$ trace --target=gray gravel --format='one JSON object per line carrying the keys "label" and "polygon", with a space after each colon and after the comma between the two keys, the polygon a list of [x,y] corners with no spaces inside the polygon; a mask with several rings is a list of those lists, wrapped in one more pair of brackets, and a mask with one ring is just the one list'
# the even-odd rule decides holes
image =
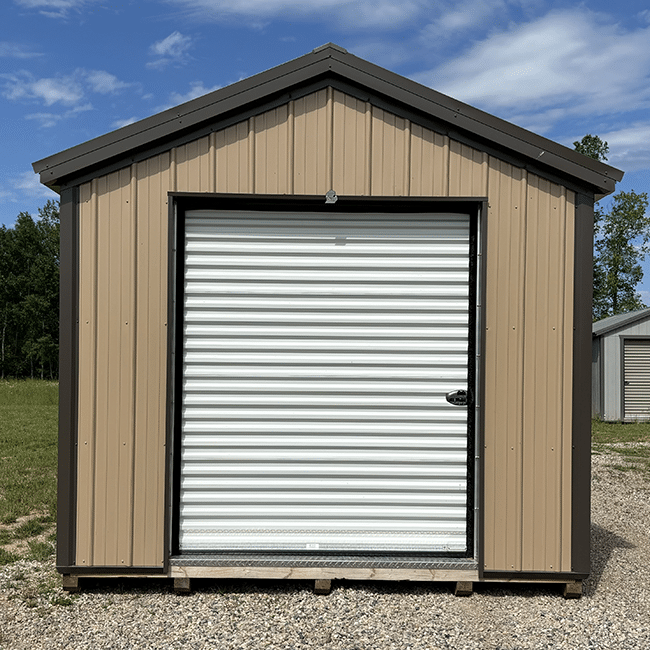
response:
{"label": "gray gravel", "polygon": [[596,455],[593,460],[592,575],[585,585],[582,599],[565,601],[558,586],[510,586],[479,585],[471,598],[455,598],[449,585],[397,583],[335,583],[331,595],[313,595],[313,582],[246,581],[216,582],[193,581],[194,591],[189,595],[174,595],[169,582],[106,581],[86,586],[81,594],[70,596],[60,589],[60,582],[51,564],[21,562],[0,568],[0,649],[77,648],[283,648],[405,649],[464,648],[627,648],[650,649],[650,563],[648,528],[650,521],[650,483],[635,473],[615,471],[608,466],[620,460]]}

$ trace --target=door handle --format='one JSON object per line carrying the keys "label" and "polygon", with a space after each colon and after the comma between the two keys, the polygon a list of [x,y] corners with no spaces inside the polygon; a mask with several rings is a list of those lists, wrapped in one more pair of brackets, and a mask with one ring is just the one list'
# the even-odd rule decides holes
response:
{"label": "door handle", "polygon": [[455,406],[467,406],[469,402],[469,391],[461,389],[453,391],[446,394],[446,401]]}

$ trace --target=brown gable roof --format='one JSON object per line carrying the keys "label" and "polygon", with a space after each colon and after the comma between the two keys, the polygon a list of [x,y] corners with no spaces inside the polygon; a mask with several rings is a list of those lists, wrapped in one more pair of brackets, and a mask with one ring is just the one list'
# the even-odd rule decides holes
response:
{"label": "brown gable roof", "polygon": [[537,169],[565,178],[595,194],[597,199],[614,191],[616,182],[622,180],[623,172],[558,144],[357,57],[334,44],[327,44],[301,57],[145,119],[35,162],[33,166],[42,183],[54,189],[74,184],[100,170],[127,165],[133,161],[243,119],[249,114],[255,114],[329,84],[398,113],[407,113],[410,119],[420,120],[428,126],[458,138],[476,141],[517,159],[521,165]]}

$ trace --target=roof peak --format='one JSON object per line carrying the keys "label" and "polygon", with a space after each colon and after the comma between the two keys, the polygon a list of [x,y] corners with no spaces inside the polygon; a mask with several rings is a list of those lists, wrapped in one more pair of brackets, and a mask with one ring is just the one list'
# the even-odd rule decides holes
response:
{"label": "roof peak", "polygon": [[326,49],[333,49],[343,53],[348,54],[349,52],[344,48],[332,42],[329,42],[325,44],[313,49],[311,53],[316,53]]}

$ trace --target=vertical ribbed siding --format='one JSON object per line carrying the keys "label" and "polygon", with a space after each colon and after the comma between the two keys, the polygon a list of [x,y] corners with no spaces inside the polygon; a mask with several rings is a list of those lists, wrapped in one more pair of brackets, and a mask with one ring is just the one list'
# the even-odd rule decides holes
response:
{"label": "vertical ribbed siding", "polygon": [[469,251],[469,219],[467,215],[352,215],[195,212],[186,214],[184,363],[180,550],[271,549],[467,551],[467,409],[447,404],[445,393],[467,387]]}
{"label": "vertical ribbed siding", "polygon": [[624,383],[623,387],[624,397],[624,419],[627,421],[646,420],[650,419],[650,339],[625,339],[624,344]]}
{"label": "vertical ribbed siding", "polygon": [[485,567],[521,571],[522,469],[523,338],[525,258],[526,175],[524,171],[500,161],[490,160],[488,195],[491,197],[488,218],[489,244],[486,248],[488,273],[490,280],[484,301],[486,305],[485,396],[485,466],[484,489]]}
{"label": "vertical ribbed siding", "polygon": [[[123,540],[131,537],[132,565],[159,565],[162,561],[163,535],[167,264],[167,191],[322,194],[333,187],[340,195],[487,196],[489,200],[485,313],[487,330],[486,381],[484,556],[487,570],[546,570],[569,567],[570,459],[571,363],[574,195],[481,152],[331,89],[318,92],[138,164],[111,177],[99,178],[80,187],[80,311],[78,545],[78,564],[100,565],[129,559],[128,553],[110,551],[101,539],[104,530],[118,528]],[[132,481],[133,491],[113,500],[105,485],[116,486],[98,452],[108,453],[111,466],[128,467],[128,456],[107,438],[108,428],[125,441],[135,439],[131,475],[122,468],[119,481]],[[133,333],[104,307],[116,303],[108,276],[119,277],[119,287],[133,282],[135,294],[125,299],[135,305]],[[104,374],[118,372],[120,380],[135,387],[132,423],[121,413],[126,391],[108,389]],[[125,258],[106,258],[105,238],[113,242],[136,228],[137,246],[125,249]],[[110,213],[110,219],[127,220],[119,236],[102,219]],[[549,474],[542,475],[533,460],[537,452]],[[134,206],[125,207],[123,199],[135,191]],[[545,242],[551,247],[552,256],[539,254]],[[97,310],[110,319],[100,325]],[[562,330],[564,347],[560,346],[558,332]]]}
{"label": "vertical ribbed siding", "polygon": [[95,181],[81,191],[80,234],[83,250],[80,259],[80,350],[83,360],[80,369],[80,429],[79,433],[80,485],[89,486],[90,490],[81,490],[78,505],[79,534],[77,542],[77,563],[83,566],[98,564],[119,566],[132,564],[133,466],[134,441],[132,424],[134,408],[133,370],[135,286],[134,269],[134,242],[135,214],[132,208],[133,192],[130,170],[126,169]]}

